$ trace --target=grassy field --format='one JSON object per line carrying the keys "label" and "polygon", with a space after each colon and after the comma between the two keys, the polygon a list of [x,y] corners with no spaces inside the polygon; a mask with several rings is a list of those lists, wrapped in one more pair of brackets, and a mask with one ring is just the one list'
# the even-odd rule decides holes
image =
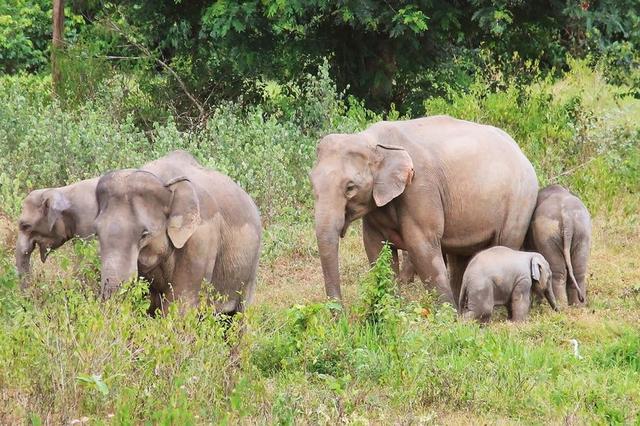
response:
{"label": "grassy field", "polygon": [[[325,302],[323,282],[313,229],[311,195],[307,173],[315,158],[316,140],[328,132],[353,132],[381,119],[399,119],[398,113],[377,114],[339,93],[324,69],[300,86],[285,86],[261,105],[251,107],[230,103],[215,108],[203,129],[181,129],[172,119],[142,130],[125,111],[116,80],[107,82],[102,96],[72,108],[62,109],[50,98],[48,77],[22,76],[0,78],[0,424],[269,424],[640,424],[640,101],[630,88],[609,83],[601,70],[579,60],[558,80],[544,79],[525,85],[509,80],[501,81],[499,90],[490,90],[492,81],[479,80],[467,91],[424,100],[424,110],[415,115],[442,113],[503,128],[514,137],[536,169],[541,185],[557,181],[578,193],[595,217],[586,307],[553,312],[546,303],[535,305],[528,322],[517,325],[507,322],[501,310],[489,326],[460,322],[451,306],[438,306],[419,282],[396,289],[385,256],[373,267],[367,264],[357,223],[350,229],[340,248],[345,308]],[[33,188],[60,185],[118,168],[137,166],[177,148],[188,149],[204,165],[226,172],[254,197],[261,211],[265,227],[256,301],[240,323],[228,324],[205,306],[182,317],[173,309],[166,317],[150,318],[147,314],[146,283],[129,283],[116,298],[104,304],[95,298],[100,284],[96,241],[72,241],[50,256],[43,266],[34,254],[34,286],[21,293],[12,263],[21,199]],[[577,355],[570,341],[578,341]]]}
{"label": "grassy field", "polygon": [[[341,246],[346,308],[342,314],[322,303],[324,291],[311,223],[287,229],[288,239],[282,240],[283,230],[267,230],[256,303],[247,315],[247,330],[240,340],[205,310],[182,317],[174,312],[164,319],[146,318],[140,285],[102,306],[95,298],[97,270],[96,243],[74,242],[52,256],[44,266],[36,259],[37,286],[26,296],[20,295],[11,271],[11,253],[16,231],[5,217],[0,226],[2,281],[0,289],[0,423],[26,422],[57,424],[78,420],[96,424],[138,423],[144,420],[163,424],[234,423],[476,424],[481,423],[627,424],[640,422],[640,229],[637,222],[596,218],[589,281],[589,306],[555,313],[545,304],[534,307],[530,321],[519,326],[504,321],[504,312],[487,327],[459,322],[450,306],[435,306],[420,284],[408,285],[378,304],[364,296],[372,288],[384,288],[389,269],[382,263],[369,273],[357,228],[351,231]],[[579,341],[579,357],[574,354],[570,339]]]}

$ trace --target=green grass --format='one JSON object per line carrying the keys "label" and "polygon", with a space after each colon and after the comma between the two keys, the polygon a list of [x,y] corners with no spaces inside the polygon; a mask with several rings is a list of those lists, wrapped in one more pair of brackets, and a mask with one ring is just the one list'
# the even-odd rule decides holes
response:
{"label": "green grass", "polygon": [[[103,304],[96,299],[96,244],[79,242],[52,255],[47,265],[36,265],[37,286],[26,295],[19,293],[8,250],[0,251],[0,418],[4,424],[28,418],[60,423],[88,416],[92,423],[116,424],[147,421],[164,424],[230,423],[364,423],[414,422],[451,424],[501,421],[530,423],[563,422],[627,424],[640,421],[640,306],[638,258],[633,256],[640,247],[636,228],[597,221],[589,284],[590,306],[554,313],[546,304],[534,306],[530,321],[519,326],[496,318],[488,327],[460,322],[451,306],[435,306],[418,284],[403,287],[397,296],[384,258],[368,272],[358,230],[351,230],[343,245],[346,309],[322,302],[322,281],[316,253],[304,251],[314,236],[301,232],[295,257],[290,250],[275,251],[263,263],[256,304],[246,315],[246,331],[241,337],[205,307],[181,317],[176,309],[164,318],[148,318],[142,284],[131,286],[116,299]],[[292,268],[301,268],[304,279],[280,287],[274,284]],[[575,357],[569,339],[578,339],[581,359]]]}

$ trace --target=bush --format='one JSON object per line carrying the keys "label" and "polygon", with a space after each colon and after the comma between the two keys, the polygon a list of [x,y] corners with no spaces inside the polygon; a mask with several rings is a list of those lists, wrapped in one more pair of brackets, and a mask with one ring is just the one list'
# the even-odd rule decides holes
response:
{"label": "bush", "polygon": [[[500,83],[505,89],[494,92],[488,90],[489,85],[482,77],[476,81],[468,93],[451,93],[447,96],[425,100],[424,105],[426,115],[447,114],[455,117],[492,125],[503,129],[515,139],[536,169],[541,186],[556,182],[566,185],[579,194],[592,213],[620,208],[620,197],[625,198],[624,209],[632,211],[635,196],[640,192],[637,182],[640,125],[635,117],[640,113],[640,103],[628,88],[607,83],[600,69],[591,69],[585,61],[572,61],[570,70],[561,80],[541,79],[530,85],[523,85],[509,78]],[[631,198],[625,194],[634,194]]]}
{"label": "bush", "polygon": [[370,115],[357,103],[347,111],[343,99],[329,78],[325,64],[317,78],[309,76],[304,86],[288,86],[280,95],[270,94],[263,107],[252,107],[244,110],[237,104],[224,104],[214,110],[204,128],[190,131],[179,130],[170,115],[165,122],[151,124],[151,130],[146,132],[137,125],[133,114],[128,113],[130,94],[135,92],[135,86],[125,94],[121,91],[126,88],[113,79],[106,80],[94,99],[72,109],[63,109],[47,95],[49,80],[32,76],[0,78],[0,180],[4,188],[0,192],[5,210],[15,215],[19,207],[19,201],[29,190],[40,187],[58,186],[82,179],[99,175],[113,169],[139,166],[174,149],[187,149],[205,165],[216,168],[232,177],[253,196],[267,221],[282,215],[294,218],[307,216],[310,209],[310,185],[307,175],[313,163],[316,140],[325,133],[338,130],[349,131],[359,128]]}

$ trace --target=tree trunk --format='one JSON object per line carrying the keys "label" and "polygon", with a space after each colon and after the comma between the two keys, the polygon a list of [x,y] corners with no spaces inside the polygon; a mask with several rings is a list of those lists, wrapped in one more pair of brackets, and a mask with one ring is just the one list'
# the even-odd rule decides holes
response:
{"label": "tree trunk", "polygon": [[64,0],[53,0],[53,31],[51,55],[52,75],[52,82],[54,95],[58,94],[60,80],[61,76],[60,67],[58,56],[63,47],[64,33]]}

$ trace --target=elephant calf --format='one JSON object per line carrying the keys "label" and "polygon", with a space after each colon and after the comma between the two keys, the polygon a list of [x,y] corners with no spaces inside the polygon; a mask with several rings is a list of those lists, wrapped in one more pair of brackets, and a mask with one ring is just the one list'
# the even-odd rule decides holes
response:
{"label": "elephant calf", "polygon": [[533,289],[540,296],[544,295],[554,310],[557,310],[555,298],[550,284],[552,273],[549,265],[542,255],[538,253],[517,251],[501,246],[495,246],[479,253],[472,259],[464,273],[458,308],[461,315],[466,319],[474,319],[488,323],[495,305],[505,305],[512,321],[522,321],[527,318],[531,303],[531,293]]}
{"label": "elephant calf", "polygon": [[560,303],[572,305],[584,303],[586,298],[586,289],[585,280],[590,249],[591,233],[591,219],[588,211],[580,199],[561,186],[557,185],[551,185],[539,191],[537,205],[531,221],[529,233],[529,248],[542,254],[549,262],[553,275],[552,285],[554,293]]}
{"label": "elephant calf", "polygon": [[97,205],[95,194],[98,178],[93,178],[62,187],[33,190],[23,201],[22,210],[19,221],[19,229],[15,253],[17,270],[22,279],[22,286],[26,286],[30,269],[30,256],[38,244],[42,263],[46,260],[50,250],[56,249],[75,236],[84,238],[94,234],[93,221],[97,212]]}

